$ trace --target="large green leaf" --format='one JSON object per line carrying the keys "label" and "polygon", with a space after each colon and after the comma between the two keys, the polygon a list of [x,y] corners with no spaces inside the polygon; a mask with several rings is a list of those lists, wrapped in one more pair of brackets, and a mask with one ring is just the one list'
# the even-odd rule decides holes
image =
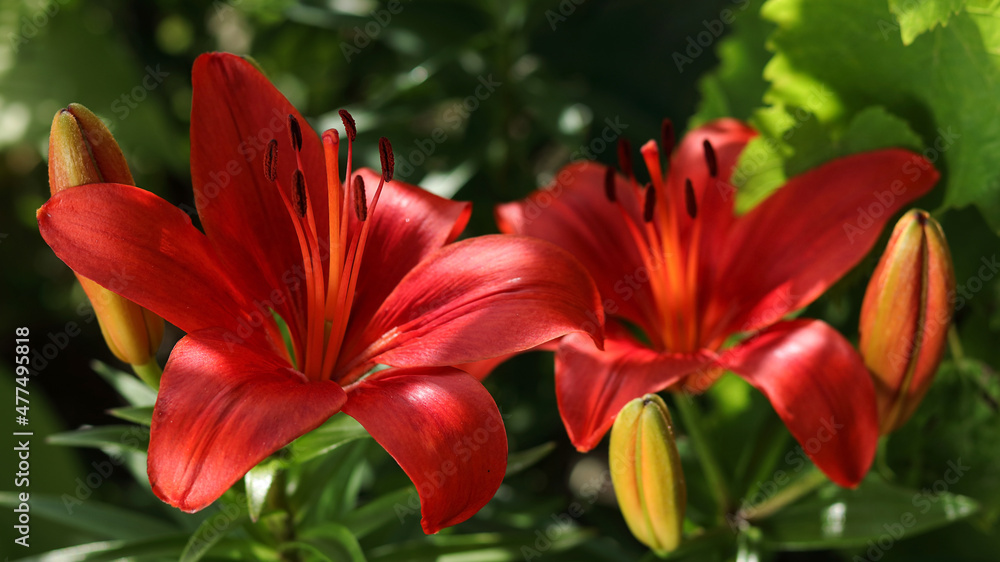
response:
{"label": "large green leaf", "polygon": [[[822,489],[818,493],[790,506],[759,522],[765,543],[772,547],[788,550],[859,547],[881,539],[895,541],[911,537],[965,518],[974,513],[979,506],[971,498],[942,491],[938,493],[905,489],[887,484],[876,476],[870,476],[855,490],[843,489],[831,484]],[[961,477],[953,472],[941,477],[952,479]]]}
{"label": "large green leaf", "polygon": [[774,106],[755,111],[750,120],[761,135],[750,141],[740,157],[732,176],[733,185],[737,188],[736,212],[744,213],[762,201],[765,197],[785,183],[786,179],[835,158],[866,151],[895,147],[919,150],[923,148],[922,140],[910,127],[907,122],[882,107],[872,106],[859,111],[844,127],[828,126],[820,123],[811,109],[818,109],[825,97],[819,96],[809,108]]}
{"label": "large green leaf", "polygon": [[964,11],[952,16],[945,25],[923,34],[905,46],[899,31],[878,23],[895,21],[886,3],[867,0],[832,0],[821,2],[798,0],[769,0],[762,9],[762,15],[779,26],[768,42],[776,53],[766,67],[765,76],[772,83],[764,101],[796,107],[810,107],[809,100],[819,92],[830,91],[829,100],[811,109],[822,123],[846,123],[856,114],[870,105],[882,105],[909,123],[928,147],[924,154],[945,172],[943,207],[961,207],[975,203],[996,232],[1000,232],[1000,173],[994,158],[1000,151],[1000,72],[997,55],[1000,39],[997,31],[997,7],[986,1],[976,2],[977,12]]}
{"label": "large green leaf", "polygon": [[748,0],[745,9],[737,11],[732,33],[725,36],[718,44],[716,52],[720,62],[717,68],[701,77],[698,86],[701,96],[697,111],[688,123],[689,129],[716,118],[727,117],[747,119],[760,103],[767,86],[761,71],[771,55],[765,48],[765,39],[773,31],[774,25],[759,17],[759,12],[764,0]]}
{"label": "large green leaf", "polygon": [[904,44],[908,45],[912,43],[917,36],[938,26],[946,25],[951,16],[959,12],[966,5],[966,0],[889,0],[890,9],[896,22],[879,22],[886,30],[898,28],[901,33]]}

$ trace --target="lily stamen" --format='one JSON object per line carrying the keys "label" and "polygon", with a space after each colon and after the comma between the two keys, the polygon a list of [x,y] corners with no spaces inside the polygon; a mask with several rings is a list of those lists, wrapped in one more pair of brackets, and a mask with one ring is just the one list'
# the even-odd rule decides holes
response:
{"label": "lily stamen", "polygon": [[718,173],[718,168],[717,159],[714,148],[709,140],[705,139],[703,142],[704,155],[709,171],[710,176],[713,178],[717,177]]}

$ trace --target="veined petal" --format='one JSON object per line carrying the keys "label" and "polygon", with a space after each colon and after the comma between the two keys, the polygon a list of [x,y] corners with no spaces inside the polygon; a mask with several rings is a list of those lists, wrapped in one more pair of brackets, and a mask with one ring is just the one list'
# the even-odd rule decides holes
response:
{"label": "veined petal", "polygon": [[[371,218],[374,222],[370,227],[367,248],[362,261],[350,322],[360,326],[366,326],[377,309],[405,275],[430,253],[455,240],[465,227],[471,214],[471,203],[444,199],[416,186],[397,181],[385,183],[376,209]],[[370,206],[380,175],[369,169],[359,169],[357,173],[369,187],[366,191]]]}
{"label": "veined petal", "polygon": [[193,226],[187,214],[150,192],[131,186],[116,184],[92,184],[65,189],[54,195],[37,213],[40,232],[50,247],[71,269],[110,290],[152,311],[187,332],[218,326],[234,329],[249,307],[227,272],[218,262],[217,255],[204,235]]}
{"label": "veined petal", "polygon": [[879,433],[874,387],[860,355],[836,330],[819,320],[801,319],[776,324],[722,354],[719,361],[766,395],[777,413],[810,458],[831,480],[841,486],[856,487],[867,472],[874,457]]}
{"label": "veined petal", "polygon": [[452,368],[390,369],[365,378],[348,389],[349,397],[343,411],[358,420],[400,465],[416,486],[420,498],[423,529],[428,535],[466,520],[480,510],[494,495],[504,476],[507,458],[507,440],[502,419],[495,403],[484,387],[470,375]]}
{"label": "veined petal", "polygon": [[597,341],[602,338],[603,316],[599,295],[586,271],[573,257],[554,245],[536,239],[513,235],[491,235],[465,240],[448,245],[431,254],[408,274],[388,297],[373,318],[361,342],[371,342],[368,348],[348,355],[394,366],[444,366],[473,362],[525,350],[571,332],[584,331]]}
{"label": "veined petal", "polygon": [[302,260],[294,229],[274,184],[266,179],[263,170],[263,161],[268,141],[277,140],[277,180],[289,191],[297,161],[290,139],[288,116],[293,114],[299,122],[303,141],[301,156],[308,192],[321,240],[327,239],[327,189],[322,144],[308,123],[278,90],[249,62],[237,56],[221,53],[211,53],[198,56],[193,69],[193,93],[191,123],[191,166],[196,205],[202,226],[218,253],[247,286],[254,299],[275,310],[284,318],[298,342],[305,291],[292,291],[291,287],[304,286]]}
{"label": "veined petal", "polygon": [[188,512],[200,510],[210,504],[257,463],[301,435],[317,427],[341,408],[347,397],[341,386],[329,381],[309,381],[276,355],[262,353],[257,347],[233,344],[221,330],[213,329],[191,333],[176,345],[165,368],[154,411],[149,449],[148,472],[153,491],[166,502]]}
{"label": "veined petal", "polygon": [[556,354],[556,393],[560,413],[572,443],[581,451],[587,451],[595,447],[611,427],[618,412],[630,401],[646,394],[658,392],[678,382],[687,375],[712,367],[712,357],[706,353],[691,354],[657,353],[634,338],[621,325],[609,320],[607,324],[604,351],[598,350],[590,340],[575,333],[563,338]]}
{"label": "veined petal", "polygon": [[657,325],[654,312],[657,308],[648,283],[635,283],[634,278],[649,275],[622,211],[622,205],[635,224],[642,224],[640,207],[622,175],[615,174],[617,204],[608,200],[604,184],[607,167],[590,162],[572,163],[562,169],[550,186],[534,192],[525,199],[497,206],[494,212],[501,232],[527,235],[549,241],[566,250],[579,260],[592,276],[602,296],[613,305],[608,307],[615,314],[649,329]]}
{"label": "veined petal", "polygon": [[890,149],[859,154],[838,159],[795,177],[746,215],[737,219],[726,244],[719,289],[706,318],[707,325],[715,327],[715,338],[723,338],[731,332],[750,331],[771,324],[790,312],[808,305],[860,261],[872,248],[886,222],[903,206],[927,192],[938,180],[938,172],[923,158],[906,150]]}

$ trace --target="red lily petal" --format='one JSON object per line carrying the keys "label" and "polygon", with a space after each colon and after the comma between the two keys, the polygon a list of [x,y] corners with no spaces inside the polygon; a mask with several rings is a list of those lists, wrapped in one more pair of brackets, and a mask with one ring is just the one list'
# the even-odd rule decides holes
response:
{"label": "red lily petal", "polygon": [[42,236],[58,257],[78,273],[152,311],[187,332],[220,325],[235,329],[237,321],[244,316],[240,309],[249,310],[205,236],[193,226],[187,214],[150,192],[131,186],[116,184],[92,184],[65,189],[56,194],[37,211],[37,218]]}
{"label": "red lily petal", "polygon": [[[701,240],[702,254],[719,252],[718,237],[725,235],[733,218],[735,199],[735,188],[730,182],[732,173],[745,146],[758,133],[743,123],[733,119],[719,119],[692,130],[685,135],[672,156],[668,176],[668,188],[674,203],[672,210],[682,229],[681,246],[686,248],[691,228],[695,220],[701,223]],[[690,180],[697,208],[697,219],[692,219],[688,214],[685,199],[685,180]],[[710,144],[715,157],[717,177],[711,176],[706,154],[705,141]]]}
{"label": "red lily petal", "polygon": [[713,358],[707,353],[691,354],[657,353],[634,338],[622,326],[609,320],[606,326],[605,351],[597,350],[591,341],[576,334],[563,337],[556,355],[556,392],[560,413],[572,443],[582,452],[588,451],[597,445],[612,425],[617,414],[628,401],[649,393],[658,392],[678,382],[685,376],[710,367]]}
{"label": "red lily petal", "polygon": [[474,238],[448,245],[431,254],[405,277],[388,297],[374,317],[362,341],[374,343],[359,355],[381,363],[396,366],[442,366],[473,362],[528,349],[571,332],[583,331],[599,342],[602,336],[603,317],[598,292],[583,267],[565,251],[544,241],[515,235],[493,235]]}
{"label": "red lily petal", "polygon": [[455,367],[469,374],[475,378],[481,381],[491,374],[493,370],[501,364],[519,354],[517,353],[503,355],[489,359],[468,363],[456,364]]}
{"label": "red lily petal", "polygon": [[767,396],[775,410],[810,458],[829,478],[840,486],[856,487],[865,475],[874,457],[879,433],[874,388],[871,378],[859,354],[836,330],[819,320],[802,319],[774,324],[755,337],[725,352],[719,362],[738,374]]}
{"label": "red lily petal", "polygon": [[[620,205],[607,199],[604,183],[607,167],[590,162],[579,162],[568,165],[560,171],[555,181],[544,189],[535,191],[525,199],[497,206],[494,213],[501,232],[522,234],[549,241],[568,251],[581,261],[593,278],[602,296],[607,299],[608,313],[625,318],[646,328],[651,328],[657,324],[653,311],[657,309],[648,283],[635,283],[632,279],[648,274],[626,222]],[[642,224],[639,204],[623,176],[616,174],[616,196],[632,217],[635,224]]]}
{"label": "red lily petal", "polygon": [[[731,177],[740,155],[747,144],[757,133],[745,124],[733,119],[718,119],[688,132],[673,153],[667,179],[672,203],[670,211],[679,226],[678,240],[681,251],[686,253],[692,248],[697,252],[699,311],[704,311],[711,299],[720,266],[719,258],[730,228],[735,219],[733,214],[736,190]],[[695,219],[688,215],[685,188],[687,181],[691,183],[697,213]],[[711,144],[717,175],[712,178],[705,142]]]}
{"label": "red lily petal", "polygon": [[349,388],[349,399],[343,410],[358,421],[395,459],[414,483],[420,496],[423,529],[428,535],[466,520],[480,510],[494,495],[504,476],[507,458],[507,441],[502,419],[495,403],[484,387],[471,376],[454,368],[390,369],[366,378]]}
{"label": "red lily petal", "polygon": [[212,329],[189,334],[176,345],[165,368],[154,411],[149,449],[148,472],[153,491],[164,501],[185,511],[196,511],[209,505],[257,463],[301,435],[319,426],[345,403],[347,396],[341,386],[329,381],[308,382],[305,377],[275,355],[260,352],[258,348],[233,344],[224,331]]}
{"label": "red lily petal", "polygon": [[[369,236],[359,275],[350,321],[359,326],[366,326],[377,309],[405,275],[431,252],[455,240],[465,227],[471,214],[471,203],[444,199],[418,187],[394,180],[385,184],[372,219]],[[367,169],[361,169],[357,173],[369,187],[366,192],[370,205],[381,175]]]}
{"label": "red lily petal", "polygon": [[715,337],[739,331],[751,331],[774,322],[790,312],[809,304],[860,261],[871,249],[888,219],[906,204],[927,192],[938,180],[938,172],[923,158],[906,150],[890,149],[855,155],[835,160],[794,178],[746,215],[736,220],[727,243],[718,300],[708,314],[707,325],[716,327]]}
{"label": "red lily petal", "polygon": [[[302,275],[302,259],[292,224],[278,194],[277,187],[265,178],[262,161],[268,141],[277,140],[277,181],[290,190],[296,161],[289,134],[288,115],[294,115],[299,122],[303,142],[301,155],[308,192],[320,236],[328,232],[325,166],[321,142],[308,123],[288,101],[252,64],[237,56],[221,53],[199,55],[194,65],[191,128],[191,168],[197,209],[203,228],[220,255],[251,291],[253,298],[274,309],[285,319],[297,341],[304,294],[289,291],[289,280]],[[279,299],[271,293],[280,290]]]}

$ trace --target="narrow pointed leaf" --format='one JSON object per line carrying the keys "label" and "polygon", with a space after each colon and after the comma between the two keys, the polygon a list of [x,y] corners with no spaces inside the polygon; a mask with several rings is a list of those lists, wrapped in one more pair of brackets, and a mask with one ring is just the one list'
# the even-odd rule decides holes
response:
{"label": "narrow pointed leaf", "polygon": [[139,406],[115,408],[107,411],[109,414],[120,419],[149,427],[152,423],[153,405],[148,406]]}
{"label": "narrow pointed leaf", "polygon": [[92,369],[114,388],[121,396],[133,406],[152,406],[156,398],[156,391],[151,388],[129,373],[114,368],[100,361],[95,360],[91,364]]}
{"label": "narrow pointed leaf", "polygon": [[[65,494],[60,497],[32,492],[30,498],[30,514],[83,532],[92,538],[132,540],[176,533],[178,529],[169,522],[148,516],[141,513],[100,502],[92,498],[82,498]],[[19,505],[18,495],[13,492],[0,492],[0,507],[13,508]]]}
{"label": "narrow pointed leaf", "polygon": [[300,437],[291,443],[289,447],[292,459],[297,463],[301,463],[328,452],[354,440],[369,437],[368,432],[356,420],[345,414],[339,414],[332,417],[322,425],[314,430]]}
{"label": "narrow pointed leaf", "polygon": [[225,519],[226,523],[219,528],[219,521],[214,517],[207,518],[191,536],[179,558],[180,562],[196,562],[206,555],[218,542],[231,532],[239,528],[248,517],[242,513],[236,517]]}

